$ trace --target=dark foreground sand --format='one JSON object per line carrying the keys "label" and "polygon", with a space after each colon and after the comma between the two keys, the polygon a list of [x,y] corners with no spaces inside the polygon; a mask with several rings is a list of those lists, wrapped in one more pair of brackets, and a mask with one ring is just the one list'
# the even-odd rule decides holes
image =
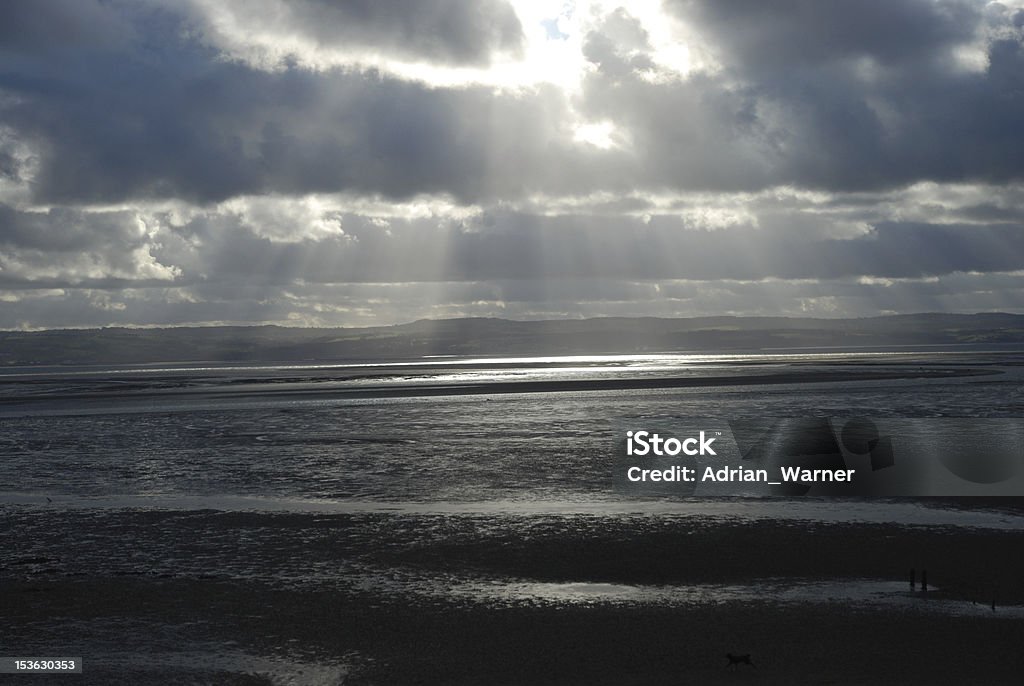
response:
{"label": "dark foreground sand", "polygon": [[[856,524],[828,525],[692,521],[660,518],[454,517],[369,517],[130,511],[52,515],[49,524],[30,521],[46,514],[8,508],[8,522],[21,523],[11,541],[37,557],[2,557],[2,655],[59,654],[85,657],[83,676],[8,677],[5,683],[60,684],[780,684],[1019,684],[1024,682],[1024,614],[1021,609],[1024,534],[1014,531]],[[773,597],[712,598],[689,604],[485,597],[448,591],[468,579],[673,585],[725,583],[756,588],[764,576],[799,586],[822,580],[889,579],[904,582],[907,560],[928,559],[932,583],[946,589],[883,608],[824,597],[785,602]],[[74,517],[89,517],[89,528],[79,529],[80,547],[48,560],[37,555],[60,544],[31,534],[85,523]],[[996,611],[965,599],[998,588],[1001,595]],[[726,652],[751,654],[757,667],[727,667]],[[358,568],[372,569],[382,582],[368,587],[355,581]],[[411,579],[431,579],[435,590],[424,594]],[[943,602],[960,603],[965,613],[936,610]],[[110,564],[88,551],[108,551]],[[216,546],[200,539],[217,536]]]}
{"label": "dark foreground sand", "polygon": [[[31,677],[32,683],[178,683],[527,684],[800,683],[1019,684],[1024,673],[1024,623],[1016,619],[942,617],[925,614],[879,615],[847,607],[805,605],[788,607],[754,603],[695,608],[593,606],[525,606],[497,608],[318,592],[287,592],[250,584],[130,579],[5,584],[5,651],[17,653],[19,645],[63,645],[85,655],[86,673],[80,677]],[[751,653],[757,667],[726,667],[725,652]],[[336,666],[316,681],[309,665]],[[265,656],[246,665],[245,655]]]}

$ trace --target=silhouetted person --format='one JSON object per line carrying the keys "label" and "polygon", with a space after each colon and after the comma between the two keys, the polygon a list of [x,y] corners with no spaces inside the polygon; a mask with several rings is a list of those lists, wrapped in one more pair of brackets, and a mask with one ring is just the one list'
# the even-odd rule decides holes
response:
{"label": "silhouetted person", "polygon": [[916,580],[916,572],[914,568],[910,568],[909,580],[911,592],[915,590]]}

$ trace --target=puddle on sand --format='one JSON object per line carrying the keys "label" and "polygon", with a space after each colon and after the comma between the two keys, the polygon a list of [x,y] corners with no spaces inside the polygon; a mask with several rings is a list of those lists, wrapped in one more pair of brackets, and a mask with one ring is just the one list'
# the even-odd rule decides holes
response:
{"label": "puddle on sand", "polygon": [[738,602],[754,602],[784,605],[815,604],[840,604],[855,610],[890,610],[935,613],[947,615],[1004,618],[1024,618],[1024,606],[999,606],[993,611],[987,602],[974,602],[943,597],[941,589],[935,588],[926,596],[919,591],[911,593],[904,582],[870,579],[834,580],[802,580],[769,578],[746,584],[700,584],[677,586],[655,586],[584,582],[471,582],[445,587],[449,593],[485,602],[545,602],[555,604],[623,603],[691,606]]}

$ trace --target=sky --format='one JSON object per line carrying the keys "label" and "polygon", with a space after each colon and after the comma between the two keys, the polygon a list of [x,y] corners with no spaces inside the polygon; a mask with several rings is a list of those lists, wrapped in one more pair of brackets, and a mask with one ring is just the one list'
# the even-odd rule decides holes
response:
{"label": "sky", "polygon": [[0,329],[237,324],[368,326],[465,315],[527,319],[633,316],[767,315],[852,317],[914,312],[1024,311],[1024,0],[981,2],[970,0],[640,0],[635,2],[498,0],[12,0],[0,3]]}

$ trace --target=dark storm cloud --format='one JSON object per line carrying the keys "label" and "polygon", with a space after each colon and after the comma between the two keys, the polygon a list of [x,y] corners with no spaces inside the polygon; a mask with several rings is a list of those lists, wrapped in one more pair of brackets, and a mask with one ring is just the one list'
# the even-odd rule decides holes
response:
{"label": "dark storm cloud", "polygon": [[129,212],[115,212],[88,214],[64,208],[57,208],[44,212],[20,212],[0,203],[0,245],[10,249],[29,249],[58,252],[75,252],[120,245],[130,248],[139,245],[140,233],[134,219],[134,214]]}
{"label": "dark storm cloud", "polygon": [[[574,107],[589,121],[612,121],[630,143],[624,149],[603,151],[572,141],[572,112],[564,92],[549,86],[516,93],[480,86],[441,89],[384,75],[339,69],[316,71],[295,67],[269,72],[224,57],[210,42],[195,37],[197,18],[177,5],[81,4],[94,9],[62,10],[45,2],[43,16],[59,15],[64,23],[30,19],[35,3],[6,3],[9,22],[26,26],[34,41],[8,36],[1,48],[13,55],[0,70],[0,123],[33,148],[40,162],[31,187],[38,202],[87,203],[170,197],[204,204],[240,195],[345,191],[396,198],[447,192],[463,202],[488,202],[542,192],[549,195],[641,189],[753,190],[787,184],[832,190],[886,189],[922,180],[1003,182],[1024,177],[1024,49],[1009,13],[984,12],[980,4],[905,1],[853,8],[847,3],[793,3],[789,13],[733,3],[672,4],[722,61],[722,70],[673,79],[660,73],[645,30],[622,9],[587,36],[583,53],[596,67]],[[319,26],[318,17],[362,17],[353,25],[388,26],[399,5],[302,3],[288,10]],[[976,38],[981,26],[1003,31],[986,45],[989,68],[966,72],[954,65],[953,50]],[[473,17],[506,10],[459,3]],[[424,5],[412,15],[432,8],[443,18],[456,4]],[[64,35],[87,37],[54,51]]]}
{"label": "dark storm cloud", "polygon": [[12,0],[0,4],[0,51],[8,54],[19,51],[35,52],[118,45],[123,47],[133,32],[131,24],[122,17],[113,3],[99,2],[92,0]]}
{"label": "dark storm cloud", "polygon": [[15,181],[20,180],[20,165],[18,161],[10,151],[0,148],[0,178],[4,178]]}
{"label": "dark storm cloud", "polygon": [[885,64],[897,64],[934,59],[949,47],[970,41],[983,18],[984,7],[981,3],[952,0],[784,0],[768,3],[757,0],[729,0],[721,1],[667,0],[666,6],[694,25],[717,47],[722,59],[747,71],[790,70],[801,65],[817,67],[824,63],[869,56]]}
{"label": "dark storm cloud", "polygon": [[527,187],[567,188],[585,182],[586,174],[562,173],[563,168],[586,168],[559,128],[566,106],[563,95],[549,87],[524,95],[497,95],[487,88],[437,89],[376,75],[336,70],[320,73],[295,68],[271,73],[224,61],[197,45],[176,42],[181,28],[171,23],[156,37],[156,46],[137,55],[104,48],[13,62],[13,69],[0,70],[0,88],[13,97],[0,100],[0,121],[39,149],[41,165],[32,185],[36,199],[42,202],[112,202],[135,198],[178,198],[204,203],[239,195],[278,192],[297,194],[342,190],[399,197],[422,193],[450,193],[466,200],[520,193]]}
{"label": "dark storm cloud", "polygon": [[[614,120],[632,132],[636,149],[646,163],[646,185],[721,190],[749,190],[787,184],[835,191],[897,187],[923,180],[1004,182],[1024,177],[1024,136],[1018,123],[1024,119],[1024,52],[1013,14],[986,9],[981,3],[920,1],[855,3],[791,1],[783,4],[748,2],[704,2],[668,3],[721,63],[721,70],[667,83],[649,79],[643,63],[645,53],[608,38],[615,30],[599,26],[587,39],[585,54],[598,68],[587,82],[582,106],[590,115]],[[989,65],[962,65],[962,50],[979,50]]]}
{"label": "dark storm cloud", "polygon": [[958,212],[959,215],[969,220],[982,222],[1005,222],[1020,221],[1022,212],[1020,208],[1012,208],[995,204],[990,202],[987,202],[962,208]]}
{"label": "dark storm cloud", "polygon": [[[539,170],[544,152],[559,143],[544,114],[548,106],[558,108],[557,96],[499,99],[481,89],[438,91],[407,83],[339,72],[325,77],[298,71],[275,74],[258,73],[237,65],[221,64],[194,78],[154,78],[147,68],[125,74],[108,91],[105,84],[93,84],[106,92],[57,91],[30,95],[28,101],[0,108],[0,117],[47,148],[34,190],[39,200],[67,202],[114,201],[130,198],[181,198],[202,202],[270,191],[300,194],[322,191],[346,190],[397,197],[444,191],[468,199],[492,196],[525,185],[531,170]],[[519,130],[523,137],[508,138],[507,132]]]}
{"label": "dark storm cloud", "polygon": [[[415,60],[421,59],[463,65],[489,64],[493,52],[519,53],[523,42],[522,28],[512,7],[503,0],[485,0],[470,2],[450,0],[259,0],[255,2],[217,2],[217,10],[231,13],[235,21],[244,29],[249,27],[285,37],[298,35],[320,46],[345,50],[362,49]],[[275,17],[272,26],[264,20],[267,16]]]}

